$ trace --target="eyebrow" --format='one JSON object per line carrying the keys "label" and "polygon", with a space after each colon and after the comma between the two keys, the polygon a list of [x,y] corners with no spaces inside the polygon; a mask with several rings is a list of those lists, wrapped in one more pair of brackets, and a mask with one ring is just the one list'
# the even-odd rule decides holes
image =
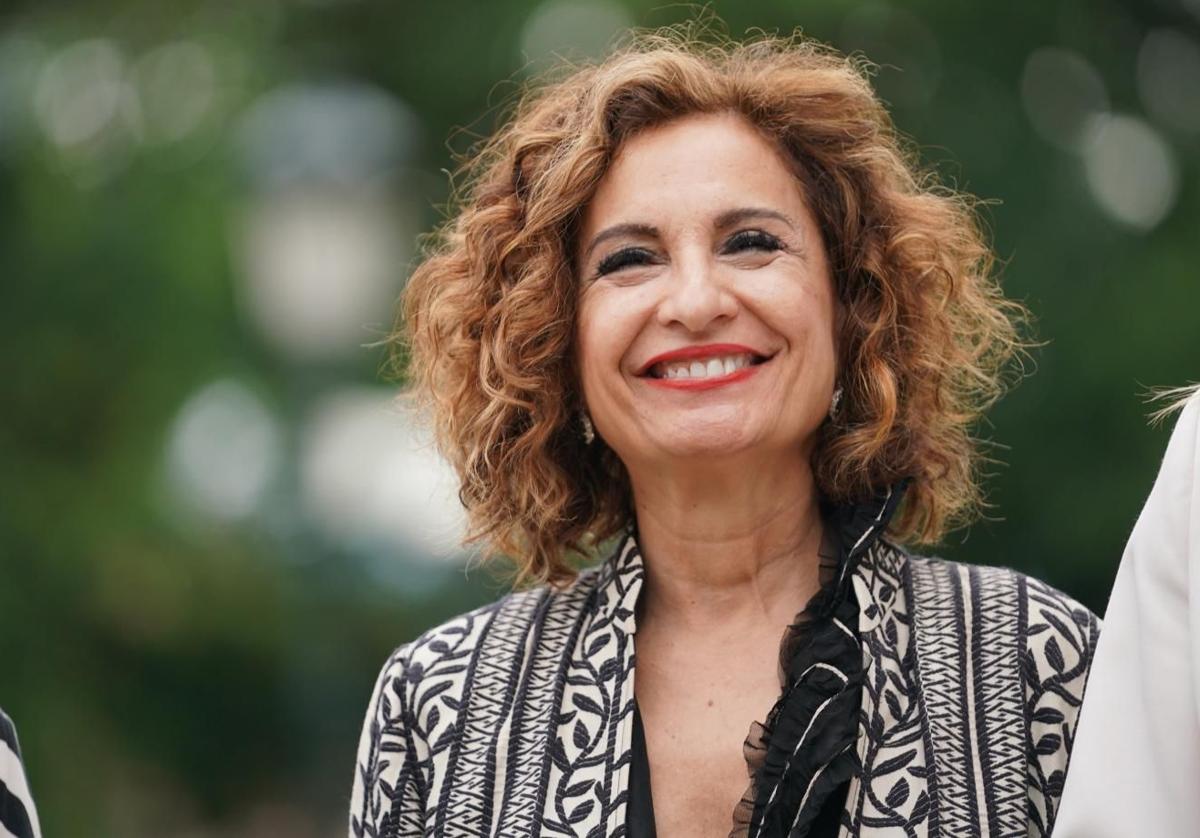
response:
{"label": "eyebrow", "polygon": [[767,208],[757,207],[746,207],[727,211],[718,216],[716,220],[715,229],[722,230],[742,222],[757,218],[768,218],[780,221],[784,223],[794,230],[798,227],[791,217],[779,211]]}
{"label": "eyebrow", "polygon": [[659,232],[657,228],[650,224],[632,222],[619,224],[605,229],[593,238],[586,251],[584,257],[585,261],[601,243],[610,239],[625,236],[632,236],[646,238],[653,238],[658,236]]}
{"label": "eyebrow", "polygon": [[[793,230],[798,229],[795,221],[787,215],[776,210],[760,207],[744,207],[725,211],[718,215],[714,224],[714,229],[723,230],[748,220],[767,218],[783,222]],[[585,262],[597,247],[605,241],[622,236],[632,236],[646,238],[656,238],[659,234],[658,228],[646,223],[631,222],[614,225],[600,232],[591,241],[584,255]]]}

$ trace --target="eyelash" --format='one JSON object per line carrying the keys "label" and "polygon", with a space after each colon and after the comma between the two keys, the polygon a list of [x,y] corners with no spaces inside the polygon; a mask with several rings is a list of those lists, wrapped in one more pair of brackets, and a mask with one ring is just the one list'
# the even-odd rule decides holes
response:
{"label": "eyelash", "polygon": [[645,264],[650,256],[649,252],[643,248],[628,247],[617,251],[605,257],[599,264],[597,268],[597,275],[605,275],[622,269],[629,266],[639,264]]}
{"label": "eyelash", "polygon": [[782,244],[778,238],[764,232],[756,230],[740,231],[731,238],[727,247],[727,251],[732,249],[735,243],[748,244],[754,249],[768,251],[772,251],[782,249]]}
{"label": "eyelash", "polygon": [[[782,244],[778,238],[764,232],[755,230],[746,230],[735,234],[728,242],[724,252],[732,252],[736,250],[751,249],[766,251],[782,250]],[[639,247],[628,247],[617,251],[604,258],[598,265],[597,274],[602,276],[636,264],[647,264],[652,255],[647,249]]]}

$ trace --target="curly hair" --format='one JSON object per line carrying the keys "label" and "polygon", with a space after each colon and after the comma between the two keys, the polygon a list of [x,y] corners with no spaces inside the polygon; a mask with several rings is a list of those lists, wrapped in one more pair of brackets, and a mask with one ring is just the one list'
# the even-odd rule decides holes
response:
{"label": "curly hair", "polygon": [[819,494],[831,502],[856,502],[905,477],[911,482],[889,534],[898,541],[932,543],[979,512],[981,450],[970,428],[1003,390],[1024,346],[1019,332],[1027,311],[1001,294],[974,198],[945,187],[921,168],[870,85],[870,65],[802,36],[763,35],[743,41],[672,28],[632,34],[626,43],[598,63],[571,68],[526,90],[503,125],[464,160],[465,179],[447,220],[432,237],[405,290],[397,339],[415,390],[430,411],[441,450],[457,470],[470,525],[468,539],[516,561],[516,583],[570,581],[588,551],[632,520],[631,486],[619,458],[599,440],[586,446],[579,429],[580,388],[574,354],[578,284],[573,265],[579,219],[624,140],[687,114],[738,113],[774,143],[793,171],[821,231],[844,314],[838,351],[844,397],[836,421],[825,422],[813,455]]}

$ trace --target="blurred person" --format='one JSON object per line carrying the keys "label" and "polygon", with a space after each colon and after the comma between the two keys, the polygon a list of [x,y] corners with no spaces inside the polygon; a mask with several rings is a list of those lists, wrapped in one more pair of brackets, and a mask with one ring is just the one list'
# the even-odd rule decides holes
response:
{"label": "blurred person", "polygon": [[1142,835],[1166,837],[1200,835],[1200,493],[1200,387],[1190,394],[1170,439],[1159,473],[1127,544],[1105,614],[1104,634],[1097,646],[1088,692],[1082,707],[1071,772],[1066,783],[1056,837],[1103,838]]}
{"label": "blurred person", "polygon": [[[931,544],[978,509],[977,447],[968,430],[1003,390],[1025,309],[1002,296],[972,202],[920,173],[859,64],[801,36],[740,42],[670,30],[636,34],[625,48],[530,90],[506,124],[469,159],[466,191],[406,288],[402,329],[415,389],[433,415],[442,451],[456,467],[474,538],[517,562],[516,592],[437,627],[397,649],[382,669],[367,711],[353,784],[349,830],[353,836],[477,835],[775,836],[1048,834],[1053,825],[1099,623],[1067,596],[1016,572],[921,558],[902,545]],[[580,570],[578,559],[611,544],[601,565]]]}
{"label": "blurred person", "polygon": [[41,832],[36,810],[25,773],[15,725],[7,715],[0,709],[0,838],[40,838]]}

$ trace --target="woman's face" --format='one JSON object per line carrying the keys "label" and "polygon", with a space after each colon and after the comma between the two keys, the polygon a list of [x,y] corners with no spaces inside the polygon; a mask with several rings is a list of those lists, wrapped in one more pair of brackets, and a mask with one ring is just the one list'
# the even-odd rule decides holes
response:
{"label": "woman's face", "polygon": [[624,144],[584,213],[575,259],[582,287],[577,329],[578,362],[585,402],[598,432],[629,468],[669,466],[683,458],[731,458],[749,451],[762,456],[806,457],[829,406],[835,379],[835,302],[830,269],[816,221],[802,199],[799,182],[774,147],[740,116],[692,115],[634,136]]}

